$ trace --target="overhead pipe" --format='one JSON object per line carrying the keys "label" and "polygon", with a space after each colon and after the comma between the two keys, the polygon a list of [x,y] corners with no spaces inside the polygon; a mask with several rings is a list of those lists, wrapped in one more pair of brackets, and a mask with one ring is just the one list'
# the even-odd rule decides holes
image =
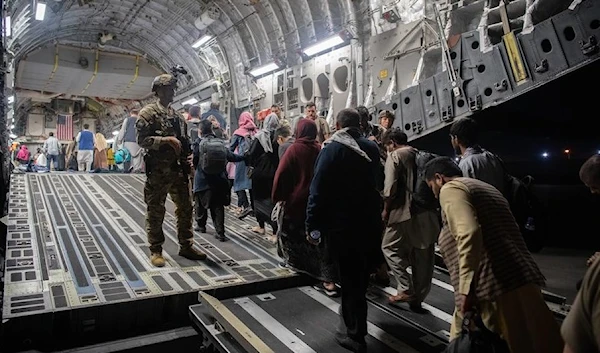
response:
{"label": "overhead pipe", "polygon": [[83,95],[95,79],[97,75],[98,69],[99,55],[99,51],[97,48],[96,53],[95,60],[94,71],[92,76],[88,82],[88,83],[84,89],[80,94]]}
{"label": "overhead pipe", "polygon": [[48,79],[44,85],[44,86],[41,91],[43,93],[48,85],[53,79],[56,72],[58,68],[59,60],[59,51],[58,44],[55,44],[55,45],[54,66],[49,78]]}
{"label": "overhead pipe", "polygon": [[140,55],[136,56],[136,65],[134,75],[132,79],[127,86],[122,92],[119,97],[120,98],[128,91],[135,82],[137,80],[139,73],[139,67]]}

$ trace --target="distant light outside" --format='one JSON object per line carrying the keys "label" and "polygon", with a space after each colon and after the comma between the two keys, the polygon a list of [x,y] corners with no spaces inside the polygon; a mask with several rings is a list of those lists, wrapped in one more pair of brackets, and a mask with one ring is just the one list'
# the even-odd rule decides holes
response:
{"label": "distant light outside", "polygon": [[46,8],[46,4],[42,2],[38,1],[37,3],[35,17],[36,20],[40,21],[44,20],[45,16]]}
{"label": "distant light outside", "polygon": [[6,16],[5,19],[5,35],[6,37],[10,37],[12,35],[12,31],[11,26],[12,28],[11,22],[11,18],[10,16]]}
{"label": "distant light outside", "polygon": [[314,55],[336,46],[345,42],[339,35],[336,35],[313,45],[303,50],[305,55],[310,56]]}
{"label": "distant light outside", "polygon": [[193,44],[192,45],[193,48],[198,48],[209,41],[211,38],[212,40],[212,36],[208,35],[205,35],[202,37]]}
{"label": "distant light outside", "polygon": [[188,105],[192,105],[198,103],[198,100],[195,98],[191,98],[181,103],[183,106]]}
{"label": "distant light outside", "polygon": [[569,154],[570,152],[570,150],[569,149],[565,149],[564,152],[565,154]]}
{"label": "distant light outside", "polygon": [[261,67],[256,68],[250,71],[249,74],[256,77],[273,71],[279,69],[278,65],[274,63],[270,63]]}
{"label": "distant light outside", "polygon": [[546,158],[550,155],[546,152],[544,152],[543,154],[542,152],[542,157]]}
{"label": "distant light outside", "polygon": [[113,136],[117,136],[119,133],[119,131],[113,131],[112,134]]}

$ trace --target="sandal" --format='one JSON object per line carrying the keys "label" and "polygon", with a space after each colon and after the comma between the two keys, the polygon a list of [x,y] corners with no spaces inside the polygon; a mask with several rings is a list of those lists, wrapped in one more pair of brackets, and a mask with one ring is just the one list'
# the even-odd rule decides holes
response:
{"label": "sandal", "polygon": [[321,292],[322,292],[329,297],[337,297],[340,295],[338,287],[334,284],[333,285],[334,289],[330,289],[326,287],[325,283],[322,282],[317,285],[316,285],[312,287]]}
{"label": "sandal", "polygon": [[257,226],[256,227],[252,227],[250,230],[255,233],[260,235],[264,235],[265,233],[265,229],[261,228]]}
{"label": "sandal", "polygon": [[388,299],[391,304],[401,302],[414,302],[414,297],[411,295],[405,293],[405,292],[401,292],[396,295],[388,297]]}

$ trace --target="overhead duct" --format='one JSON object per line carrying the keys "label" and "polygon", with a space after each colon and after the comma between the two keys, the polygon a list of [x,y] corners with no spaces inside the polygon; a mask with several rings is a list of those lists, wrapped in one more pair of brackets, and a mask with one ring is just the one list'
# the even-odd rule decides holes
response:
{"label": "overhead duct", "polygon": [[50,102],[54,99],[62,95],[62,93],[59,93],[45,94],[38,91],[19,89],[18,91],[17,89],[17,94],[18,98],[31,98],[32,101],[35,102],[49,103]]}
{"label": "overhead duct", "polygon": [[78,96],[85,92],[85,96],[118,99],[141,99],[150,93],[152,80],[162,72],[152,66],[145,60],[132,55],[117,54],[100,51],[96,59],[96,51],[58,45],[57,47],[46,47],[33,52],[19,62],[15,77],[15,88],[20,89],[61,93]]}
{"label": "overhead duct", "polygon": [[219,19],[220,14],[218,8],[216,7],[210,7],[197,18],[194,23],[195,27],[199,29],[200,30],[204,30],[209,26]]}

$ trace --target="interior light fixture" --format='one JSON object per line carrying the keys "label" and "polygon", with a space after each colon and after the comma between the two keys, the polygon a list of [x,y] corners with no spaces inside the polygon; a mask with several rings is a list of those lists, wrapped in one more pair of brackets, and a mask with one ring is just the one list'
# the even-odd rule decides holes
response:
{"label": "interior light fixture", "polygon": [[36,8],[35,19],[39,21],[40,21],[44,20],[46,9],[46,3],[42,2],[38,0],[37,3]]}
{"label": "interior light fixture", "polygon": [[198,40],[194,43],[192,45],[193,48],[198,48],[206,43],[213,38],[209,35],[204,35]]}
{"label": "interior light fixture", "polygon": [[344,43],[344,39],[342,39],[340,35],[336,35],[315,44],[303,50],[304,54],[308,56],[312,56],[341,44]]}
{"label": "interior light fixture", "polygon": [[12,104],[14,101],[14,96],[9,96],[8,99],[7,98],[9,104]]}
{"label": "interior light fixture", "polygon": [[6,37],[10,37],[12,34],[12,29],[11,18],[10,16],[6,16],[4,26],[5,24],[5,32],[4,32]]}
{"label": "interior light fixture", "polygon": [[181,103],[183,106],[188,105],[192,105],[198,103],[198,100],[197,99],[192,97],[192,98],[189,99]]}
{"label": "interior light fixture", "polygon": [[256,77],[273,71],[279,69],[279,66],[275,63],[271,63],[266,65],[250,70],[252,71],[249,71],[249,74]]}

